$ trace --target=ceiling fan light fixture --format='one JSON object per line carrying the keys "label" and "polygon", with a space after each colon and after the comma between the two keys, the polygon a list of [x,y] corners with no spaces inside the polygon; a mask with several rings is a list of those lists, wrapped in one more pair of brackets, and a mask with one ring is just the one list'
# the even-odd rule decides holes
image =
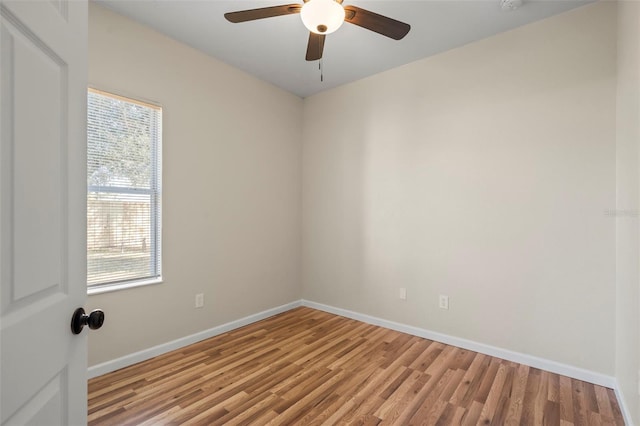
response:
{"label": "ceiling fan light fixture", "polygon": [[513,11],[517,9],[522,6],[523,2],[522,0],[501,0],[501,7],[503,11]]}
{"label": "ceiling fan light fixture", "polygon": [[345,11],[342,5],[334,0],[308,0],[302,7],[300,12],[301,18],[306,28],[310,31],[317,34],[329,34],[337,30],[343,24],[345,17]]}

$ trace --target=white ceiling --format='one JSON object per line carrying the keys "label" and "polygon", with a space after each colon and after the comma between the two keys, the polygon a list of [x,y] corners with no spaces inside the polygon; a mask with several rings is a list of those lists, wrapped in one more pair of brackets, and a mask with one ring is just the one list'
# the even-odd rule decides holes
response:
{"label": "white ceiling", "polygon": [[129,17],[259,78],[300,96],[304,97],[448,50],[589,3],[595,0],[524,0],[522,7],[508,13],[500,8],[500,0],[433,0],[345,0],[344,5],[351,4],[411,24],[411,32],[402,40],[396,41],[347,23],[334,33],[327,36],[323,57],[324,82],[320,81],[318,62],[306,62],[305,56],[308,33],[297,14],[237,24],[228,23],[223,16],[225,12],[301,2],[303,1],[260,0],[95,0],[100,4]]}

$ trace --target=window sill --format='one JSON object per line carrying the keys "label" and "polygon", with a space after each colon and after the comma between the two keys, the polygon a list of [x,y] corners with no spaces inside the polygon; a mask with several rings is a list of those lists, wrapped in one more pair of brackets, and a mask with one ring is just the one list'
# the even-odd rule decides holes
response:
{"label": "window sill", "polygon": [[114,284],[107,284],[100,286],[92,287],[88,287],[87,292],[88,296],[111,292],[129,289],[137,287],[159,284],[163,282],[162,277],[153,279],[143,280]]}

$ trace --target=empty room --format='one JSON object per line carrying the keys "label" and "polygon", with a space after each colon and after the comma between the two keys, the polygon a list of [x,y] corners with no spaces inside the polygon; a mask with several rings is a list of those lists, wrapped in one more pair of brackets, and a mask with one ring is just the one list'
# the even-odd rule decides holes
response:
{"label": "empty room", "polygon": [[435,1],[313,0],[290,4],[264,0],[60,1],[2,1],[2,17],[1,277],[2,424],[180,425],[184,424],[640,425],[640,205],[640,1],[439,0]]}

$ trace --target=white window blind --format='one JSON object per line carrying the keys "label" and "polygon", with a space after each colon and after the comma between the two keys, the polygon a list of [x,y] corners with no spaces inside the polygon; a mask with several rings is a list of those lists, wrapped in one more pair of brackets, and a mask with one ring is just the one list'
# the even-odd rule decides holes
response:
{"label": "white window blind", "polygon": [[88,135],[87,168],[88,185],[87,206],[87,286],[103,286],[145,280],[158,280],[161,275],[161,157],[162,111],[160,107],[89,88],[88,95],[88,114],[87,131]]}

